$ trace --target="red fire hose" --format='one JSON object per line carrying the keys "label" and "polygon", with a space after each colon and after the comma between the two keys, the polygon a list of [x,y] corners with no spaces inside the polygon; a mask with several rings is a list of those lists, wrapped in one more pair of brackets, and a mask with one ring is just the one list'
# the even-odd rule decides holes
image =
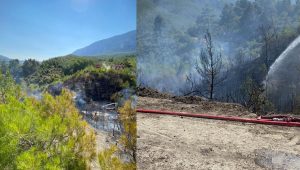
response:
{"label": "red fire hose", "polygon": [[[172,115],[178,116],[193,117],[200,118],[213,119],[230,121],[234,121],[250,123],[262,124],[273,125],[285,126],[294,127],[300,127],[300,122],[298,118],[293,118],[294,121],[283,120],[281,119],[275,119],[277,118],[276,116],[268,117],[260,117],[256,119],[246,118],[235,117],[223,116],[219,116],[204,114],[198,114],[183,112],[164,111],[160,110],[152,110],[142,109],[138,109],[135,111],[142,113],[151,113],[155,114]],[[282,116],[278,117],[280,118],[284,117]],[[286,117],[288,116],[283,116]]]}

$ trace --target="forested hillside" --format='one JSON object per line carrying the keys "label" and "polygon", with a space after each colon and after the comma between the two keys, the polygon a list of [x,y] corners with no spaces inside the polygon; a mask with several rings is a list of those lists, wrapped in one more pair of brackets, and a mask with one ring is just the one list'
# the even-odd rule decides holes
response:
{"label": "forested hillside", "polygon": [[1,70],[2,74],[9,72],[17,82],[24,82],[28,86],[39,86],[39,88],[47,87],[54,83],[63,82],[72,77],[78,76],[83,73],[102,72],[104,73],[109,72],[117,72],[121,74],[127,74],[133,77],[135,73],[135,56],[131,55],[131,56],[105,57],[99,57],[101,58],[93,57],[94,58],[86,57],[81,57],[70,55],[67,56],[54,58],[40,62],[33,59],[27,59],[22,63],[18,60],[12,60],[7,63],[2,63]]}
{"label": "forested hillside", "polygon": [[[139,84],[143,86],[147,86],[179,95],[191,94],[199,95],[221,101],[236,102],[243,104],[256,111],[268,110],[272,108],[276,110],[287,111],[292,111],[291,107],[280,106],[268,101],[262,94],[265,94],[264,81],[269,69],[273,63],[288,46],[300,34],[300,1],[284,0],[264,0],[258,1],[246,0],[224,1],[213,0],[205,2],[194,0],[190,0],[183,2],[178,1],[170,3],[164,0],[142,0],[138,4],[141,9],[141,14],[138,18],[139,25],[138,40],[139,58],[138,62],[139,78]],[[220,61],[215,65],[217,70],[215,78],[215,82],[213,90],[209,86],[208,74],[204,74],[203,66],[209,63],[209,60],[203,60],[210,55],[208,51],[211,46],[212,52],[213,62]],[[288,98],[289,102],[280,102],[288,106],[292,101]],[[150,10],[153,12],[146,12]],[[200,62],[207,61],[207,63]]]}

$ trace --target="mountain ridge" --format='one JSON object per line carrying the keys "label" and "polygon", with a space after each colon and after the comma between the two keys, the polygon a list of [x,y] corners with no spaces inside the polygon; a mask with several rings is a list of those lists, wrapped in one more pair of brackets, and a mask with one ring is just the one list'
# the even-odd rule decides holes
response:
{"label": "mountain ridge", "polygon": [[113,54],[132,53],[134,53],[136,49],[136,30],[133,30],[126,33],[118,35],[108,38],[97,41],[85,47],[76,50],[72,53],[73,55],[84,56],[97,56]]}
{"label": "mountain ridge", "polygon": [[2,55],[0,55],[0,61],[7,61],[12,60],[10,58]]}

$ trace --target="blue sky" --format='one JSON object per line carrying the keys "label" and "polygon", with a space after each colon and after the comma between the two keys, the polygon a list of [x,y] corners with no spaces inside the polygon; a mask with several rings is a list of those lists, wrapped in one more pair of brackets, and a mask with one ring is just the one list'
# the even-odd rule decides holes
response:
{"label": "blue sky", "polygon": [[22,60],[32,58],[39,60],[43,60],[48,58],[70,54],[75,50],[88,45],[96,41],[136,29],[136,0],[0,0],[0,54],[12,58],[17,58]]}

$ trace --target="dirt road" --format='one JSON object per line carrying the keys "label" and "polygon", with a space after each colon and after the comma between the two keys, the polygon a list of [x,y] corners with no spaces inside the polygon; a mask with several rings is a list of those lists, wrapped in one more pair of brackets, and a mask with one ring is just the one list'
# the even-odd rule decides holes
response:
{"label": "dirt road", "polygon": [[[238,169],[300,169],[300,128],[283,127],[234,122],[230,122],[195,118],[179,117],[173,116],[138,113],[138,141],[137,145],[138,165],[138,169],[169,169],[217,169],[227,169],[229,170]],[[208,113],[218,115],[228,115],[232,114],[247,117],[253,117],[255,115],[246,111],[235,105],[229,105],[225,106],[221,104],[210,105],[204,102],[204,105],[208,105],[207,109],[200,104],[187,104],[179,102],[175,102],[168,99],[157,99],[146,97],[139,97],[139,108],[158,109],[162,109],[200,113]]]}

